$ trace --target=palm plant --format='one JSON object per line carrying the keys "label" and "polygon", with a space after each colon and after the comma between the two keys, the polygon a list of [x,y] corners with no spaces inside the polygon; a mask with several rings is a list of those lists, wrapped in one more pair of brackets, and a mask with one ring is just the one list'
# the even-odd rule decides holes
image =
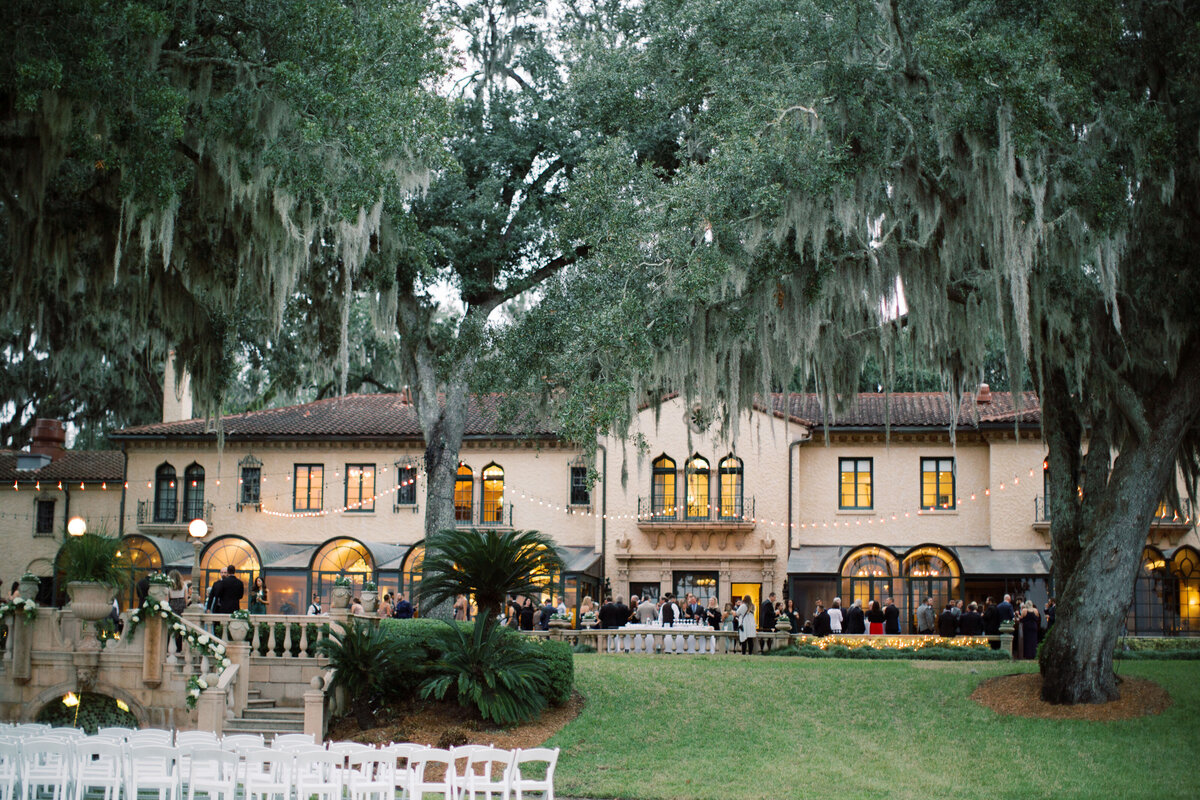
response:
{"label": "palm plant", "polygon": [[441,653],[439,660],[432,665],[433,675],[422,684],[421,696],[442,699],[453,689],[460,706],[476,708],[484,719],[500,725],[514,725],[537,716],[548,705],[544,690],[548,680],[547,665],[533,653],[532,643],[518,634],[492,622],[492,616],[481,614],[468,632],[464,626],[450,625],[440,626],[434,636]]}
{"label": "palm plant", "polygon": [[329,665],[334,671],[332,680],[328,688],[335,691],[340,688],[344,690],[349,708],[361,729],[370,728],[376,707],[380,706],[397,687],[410,685],[410,681],[398,679],[401,674],[409,672],[420,655],[417,650],[389,636],[381,626],[355,619],[343,630],[331,629],[329,636],[317,643],[317,651],[329,658]]}
{"label": "palm plant", "polygon": [[500,532],[492,530],[444,530],[428,539],[423,566],[423,575],[418,592],[423,606],[441,604],[461,594],[474,599],[480,616],[487,620],[494,619],[501,610],[506,595],[539,595],[554,575],[560,572],[563,565],[550,536],[534,530]]}
{"label": "palm plant", "polygon": [[122,540],[100,532],[68,537],[60,550],[58,564],[67,582],[83,581],[101,583],[113,587],[123,586],[129,579],[129,558],[122,554]]}

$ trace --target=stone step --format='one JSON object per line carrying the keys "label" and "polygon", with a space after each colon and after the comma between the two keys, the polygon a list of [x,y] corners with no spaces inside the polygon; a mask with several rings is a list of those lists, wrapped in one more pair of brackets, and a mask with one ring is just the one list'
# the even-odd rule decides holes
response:
{"label": "stone step", "polygon": [[261,697],[261,689],[255,688],[247,688],[247,696],[250,698],[257,698]]}
{"label": "stone step", "polygon": [[304,708],[288,707],[273,707],[261,707],[247,708],[243,713],[243,718],[268,719],[286,719],[295,718],[302,719],[304,714]]}
{"label": "stone step", "polygon": [[303,733],[303,721],[302,717],[296,720],[289,719],[283,720],[237,719],[227,719],[224,723],[224,733],[231,734],[250,733],[263,735],[265,740],[269,741],[275,734],[284,733]]}
{"label": "stone step", "polygon": [[274,708],[277,702],[273,699],[266,699],[258,697],[248,697],[247,702],[247,708]]}

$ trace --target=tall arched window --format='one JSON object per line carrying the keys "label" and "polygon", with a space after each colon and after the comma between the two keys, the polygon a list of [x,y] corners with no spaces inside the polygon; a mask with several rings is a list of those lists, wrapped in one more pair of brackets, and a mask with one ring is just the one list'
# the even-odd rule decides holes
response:
{"label": "tall arched window", "polygon": [[164,463],[157,468],[155,476],[154,519],[155,523],[175,523],[177,519],[177,502],[176,473],[174,467],[168,463]]}
{"label": "tall arched window", "polygon": [[674,460],[663,454],[653,462],[651,501],[651,512],[653,517],[675,518],[676,478]]}
{"label": "tall arched window", "polygon": [[1178,632],[1183,635],[1200,635],[1200,554],[1190,547],[1185,546],[1179,549],[1172,558],[1171,569],[1178,582]]}
{"label": "tall arched window", "polygon": [[423,543],[413,546],[405,557],[402,567],[402,581],[400,591],[416,606],[416,594],[419,588],[422,575],[425,548]]}
{"label": "tall arched window", "polygon": [[472,509],[474,485],[474,477],[471,467],[461,462],[457,471],[454,494],[455,516],[455,521],[468,524],[472,522]]}
{"label": "tall arched window", "polygon": [[689,459],[686,466],[686,514],[689,519],[707,519],[709,515],[710,483],[709,461],[696,454]]}
{"label": "tall arched window", "polygon": [[502,524],[504,520],[504,469],[497,464],[493,463],[484,468],[482,474],[482,500],[480,524],[485,525],[495,525]]}
{"label": "tall arched window", "polygon": [[882,606],[886,598],[894,595],[894,579],[899,573],[899,561],[892,552],[882,547],[873,546],[862,548],[849,555],[843,565],[841,591],[844,606],[848,606],[856,599],[862,600],[865,609],[870,600],[876,600]]}
{"label": "tall arched window", "polygon": [[261,573],[261,565],[256,551],[249,541],[237,536],[227,536],[213,541],[205,549],[201,557],[200,574],[202,583],[199,588],[203,598],[208,587],[220,579],[222,570],[228,566],[233,567],[236,575],[243,583],[247,597],[254,584],[254,578]]}
{"label": "tall arched window", "polygon": [[127,566],[129,570],[129,579],[127,584],[119,593],[118,597],[122,608],[134,607],[136,603],[136,584],[151,573],[162,571],[164,563],[162,555],[157,546],[149,539],[140,535],[132,534],[123,537],[118,557],[122,566]]}
{"label": "tall arched window", "polygon": [[959,599],[961,594],[961,569],[957,560],[948,550],[935,546],[922,546],[912,550],[905,556],[901,566],[902,575],[906,580],[905,602],[906,608],[902,610],[906,615],[912,630],[916,630],[915,614],[918,607],[928,598],[933,597],[935,611],[940,612],[950,599]]}
{"label": "tall arched window", "polygon": [[1177,580],[1170,572],[1163,554],[1154,547],[1145,547],[1143,553],[1142,565],[1134,584],[1133,600],[1128,611],[1126,626],[1132,635],[1162,635],[1174,632],[1174,614],[1172,610],[1177,592]]}
{"label": "tall arched window", "polygon": [[186,468],[184,478],[184,513],[181,521],[189,521],[204,517],[204,485],[205,475],[204,470],[200,465],[193,463]]}
{"label": "tall arched window", "polygon": [[743,515],[743,469],[741,460],[731,455],[723,459],[719,464],[719,512],[722,519],[741,519]]}
{"label": "tall arched window", "polygon": [[338,576],[349,576],[352,581],[352,593],[356,595],[361,591],[362,582],[374,579],[375,565],[373,557],[363,544],[357,540],[346,538],[339,538],[328,542],[322,546],[313,558],[311,570],[312,589],[320,596],[323,602],[329,600],[330,590]]}

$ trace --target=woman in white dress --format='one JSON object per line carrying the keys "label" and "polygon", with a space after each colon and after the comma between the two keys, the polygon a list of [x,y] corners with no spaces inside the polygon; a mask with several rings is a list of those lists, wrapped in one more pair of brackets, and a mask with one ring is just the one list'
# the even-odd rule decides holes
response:
{"label": "woman in white dress", "polygon": [[745,595],[737,609],[736,614],[738,622],[738,633],[741,646],[741,653],[744,655],[753,653],[754,641],[756,637],[756,631],[754,613],[754,607],[750,595]]}

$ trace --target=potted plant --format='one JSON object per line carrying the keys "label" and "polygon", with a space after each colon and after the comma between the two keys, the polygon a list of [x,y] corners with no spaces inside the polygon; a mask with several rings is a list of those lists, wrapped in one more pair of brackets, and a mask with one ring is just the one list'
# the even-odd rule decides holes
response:
{"label": "potted plant", "polygon": [[40,577],[30,572],[25,572],[19,579],[19,588],[20,596],[29,601],[36,603],[36,599],[40,586]]}
{"label": "potted plant", "polygon": [[598,626],[598,618],[596,612],[592,611],[588,611],[581,615],[580,620],[580,628],[592,629]]}
{"label": "potted plant", "polygon": [[361,601],[365,613],[370,614],[375,613],[378,607],[379,597],[377,584],[373,581],[364,581],[361,593]]}
{"label": "potted plant", "polygon": [[340,575],[335,579],[333,588],[331,592],[331,605],[333,609],[344,609],[348,608],[352,590],[352,579],[346,575]]}
{"label": "potted plant", "polygon": [[231,612],[226,628],[227,635],[230,641],[239,642],[246,641],[250,632],[250,615],[248,611],[241,609]]}
{"label": "potted plant", "polygon": [[569,616],[556,613],[550,616],[549,625],[550,629],[568,629],[572,627],[571,620]]}
{"label": "potted plant", "polygon": [[148,596],[153,597],[161,603],[167,603],[172,582],[167,574],[160,572],[153,572],[147,578],[149,586]]}
{"label": "potted plant", "polygon": [[86,533],[81,536],[70,536],[60,551],[59,566],[63,571],[71,601],[70,607],[77,618],[93,621],[102,619],[112,613],[112,601],[118,588],[128,582],[128,565],[121,555],[122,549],[121,540],[101,533]]}
{"label": "potted plant", "polygon": [[786,614],[781,614],[776,618],[775,630],[778,632],[791,632],[792,627],[790,618]]}

